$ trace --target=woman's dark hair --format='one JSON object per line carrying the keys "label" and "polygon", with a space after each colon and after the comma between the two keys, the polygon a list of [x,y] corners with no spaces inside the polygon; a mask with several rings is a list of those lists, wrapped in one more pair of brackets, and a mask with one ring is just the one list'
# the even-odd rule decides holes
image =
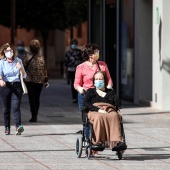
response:
{"label": "woman's dark hair", "polygon": [[79,45],[78,44],[78,40],[77,39],[73,39],[70,41],[70,45],[73,44]]}
{"label": "woman's dark hair", "polygon": [[25,46],[25,44],[23,40],[18,40],[17,45],[18,46]]}
{"label": "woman's dark hair", "polygon": [[108,80],[105,72],[103,71],[99,71],[95,72],[95,73],[93,77],[93,84],[95,80],[95,75],[99,73],[101,73],[103,75],[104,79],[105,88],[108,84]]}
{"label": "woman's dark hair", "polygon": [[90,55],[94,54],[94,50],[98,49],[98,48],[97,44],[92,43],[90,44],[86,44],[82,49],[82,58],[86,61],[90,60],[89,59],[89,55]]}
{"label": "woman's dark hair", "polygon": [[17,56],[15,55],[17,55],[15,46],[9,43],[7,43],[3,45],[2,46],[0,50],[0,59],[6,58],[6,57],[4,53],[5,50],[9,47],[13,50],[14,58]]}
{"label": "woman's dark hair", "polygon": [[30,50],[31,52],[36,54],[37,53],[39,52],[40,48],[40,42],[38,40],[34,39],[35,40],[31,40],[30,45]]}

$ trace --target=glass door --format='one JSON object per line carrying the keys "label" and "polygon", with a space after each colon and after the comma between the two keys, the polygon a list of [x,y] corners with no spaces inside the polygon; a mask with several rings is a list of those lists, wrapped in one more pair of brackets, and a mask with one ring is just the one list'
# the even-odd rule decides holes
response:
{"label": "glass door", "polygon": [[119,30],[120,36],[120,46],[119,44],[120,52],[120,82],[121,86],[120,90],[121,98],[127,100],[132,101],[133,103],[134,97],[134,0],[121,0],[120,3],[120,32]]}
{"label": "glass door", "polygon": [[116,40],[117,36],[116,32],[117,26],[117,15],[116,0],[106,0],[105,7],[105,27],[104,25],[105,30],[105,34],[104,38],[105,42],[105,60],[107,64],[113,81],[114,87],[114,88],[118,93],[117,82],[117,78],[118,74],[117,69],[119,67],[117,64],[117,58],[116,53],[117,49]]}

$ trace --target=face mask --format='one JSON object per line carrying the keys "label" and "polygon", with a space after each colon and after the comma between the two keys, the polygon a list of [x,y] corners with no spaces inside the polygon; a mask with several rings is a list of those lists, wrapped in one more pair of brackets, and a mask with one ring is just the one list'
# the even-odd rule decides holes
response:
{"label": "face mask", "polygon": [[74,44],[72,44],[71,47],[71,49],[76,49],[77,46]]}
{"label": "face mask", "polygon": [[13,56],[13,50],[12,52],[10,51],[9,51],[5,53],[5,56],[8,58],[12,58]]}
{"label": "face mask", "polygon": [[104,87],[104,81],[102,80],[95,80],[94,84],[97,89],[100,89]]}
{"label": "face mask", "polygon": [[96,62],[99,58],[99,52],[95,52],[94,55],[94,59]]}
{"label": "face mask", "polygon": [[23,46],[19,46],[17,47],[18,51],[23,51],[24,49],[24,47]]}

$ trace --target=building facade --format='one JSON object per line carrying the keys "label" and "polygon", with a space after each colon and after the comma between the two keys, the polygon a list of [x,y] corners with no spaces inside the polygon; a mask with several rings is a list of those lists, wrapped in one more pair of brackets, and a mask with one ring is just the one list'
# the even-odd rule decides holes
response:
{"label": "building facade", "polygon": [[153,18],[152,27],[153,29],[152,34],[153,32],[152,43],[152,53],[153,53],[152,57],[153,61],[152,62],[153,67],[152,70],[152,103],[153,107],[155,107],[160,108],[166,111],[170,111],[170,103],[169,105],[170,97],[170,56],[169,52],[170,40],[170,22],[169,17],[170,11],[169,9],[170,5],[170,1],[166,0],[153,0],[152,14]]}
{"label": "building facade", "polygon": [[[79,48],[80,48],[85,44],[87,43],[87,21],[83,23],[74,27],[70,30],[63,31],[57,30],[53,30],[49,32],[49,35],[47,43],[47,64],[48,74],[50,78],[63,78],[64,66],[64,59],[65,53],[70,47],[71,31],[72,29],[72,38],[76,38],[78,41]],[[25,48],[29,51],[29,44],[32,39],[37,39],[40,41],[41,45],[41,52],[43,55],[43,43],[42,38],[38,30],[32,29],[28,31],[24,29],[16,29],[15,32],[14,41],[14,45],[16,45],[18,40],[23,40],[25,44]],[[0,25],[0,38],[1,36],[0,42],[0,46],[8,42],[11,42],[11,28],[3,27],[5,26]]]}
{"label": "building facade", "polygon": [[[170,97],[170,57],[169,53],[170,39],[170,27],[169,14],[170,0],[88,0],[88,22],[73,28],[72,36],[78,39],[80,47],[89,42],[95,43],[99,45],[100,53],[100,59],[105,61],[109,68],[114,84],[114,88],[122,99],[125,100],[130,101],[136,104],[142,103],[166,111],[170,111],[170,103],[169,105]],[[65,52],[69,47],[70,37],[70,30],[63,31],[55,30],[50,32],[48,43],[48,57],[47,59],[49,75],[54,78],[62,77],[62,66]],[[27,48],[31,39],[36,38],[42,42],[41,36],[39,34],[36,30],[32,30],[29,32],[17,29],[16,32],[15,42],[20,39],[24,40]],[[0,26],[0,45],[10,41],[10,29]]]}
{"label": "building facade", "polygon": [[88,38],[89,42],[94,42],[98,44],[101,52],[100,55],[100,59],[106,61],[110,71],[114,83],[114,87],[121,98],[128,101],[138,104],[146,104],[165,111],[170,110],[170,103],[169,105],[170,97],[170,58],[169,54],[170,38],[169,30],[170,26],[170,22],[168,18],[170,11],[169,9],[170,1],[166,0],[93,0],[89,0],[89,22],[88,27],[89,31]]}

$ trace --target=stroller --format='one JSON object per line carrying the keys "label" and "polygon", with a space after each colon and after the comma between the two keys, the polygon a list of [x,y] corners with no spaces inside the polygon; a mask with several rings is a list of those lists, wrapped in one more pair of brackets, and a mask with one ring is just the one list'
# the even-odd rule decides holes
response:
{"label": "stroller", "polygon": [[[92,151],[103,151],[105,148],[105,146],[101,145],[93,145],[92,141],[93,131],[93,127],[88,118],[87,114],[88,112],[86,108],[83,108],[82,111],[82,116],[83,130],[80,130],[79,133],[80,134],[77,138],[76,143],[76,153],[78,158],[80,158],[82,154],[83,149],[85,149],[86,156],[89,160],[92,155]],[[123,150],[113,150],[116,151],[116,155],[117,155],[120,161],[122,159],[123,151]],[[123,123],[121,123],[121,131],[123,139],[123,142],[125,142],[125,135],[123,125]],[[124,151],[126,149],[125,147]]]}

